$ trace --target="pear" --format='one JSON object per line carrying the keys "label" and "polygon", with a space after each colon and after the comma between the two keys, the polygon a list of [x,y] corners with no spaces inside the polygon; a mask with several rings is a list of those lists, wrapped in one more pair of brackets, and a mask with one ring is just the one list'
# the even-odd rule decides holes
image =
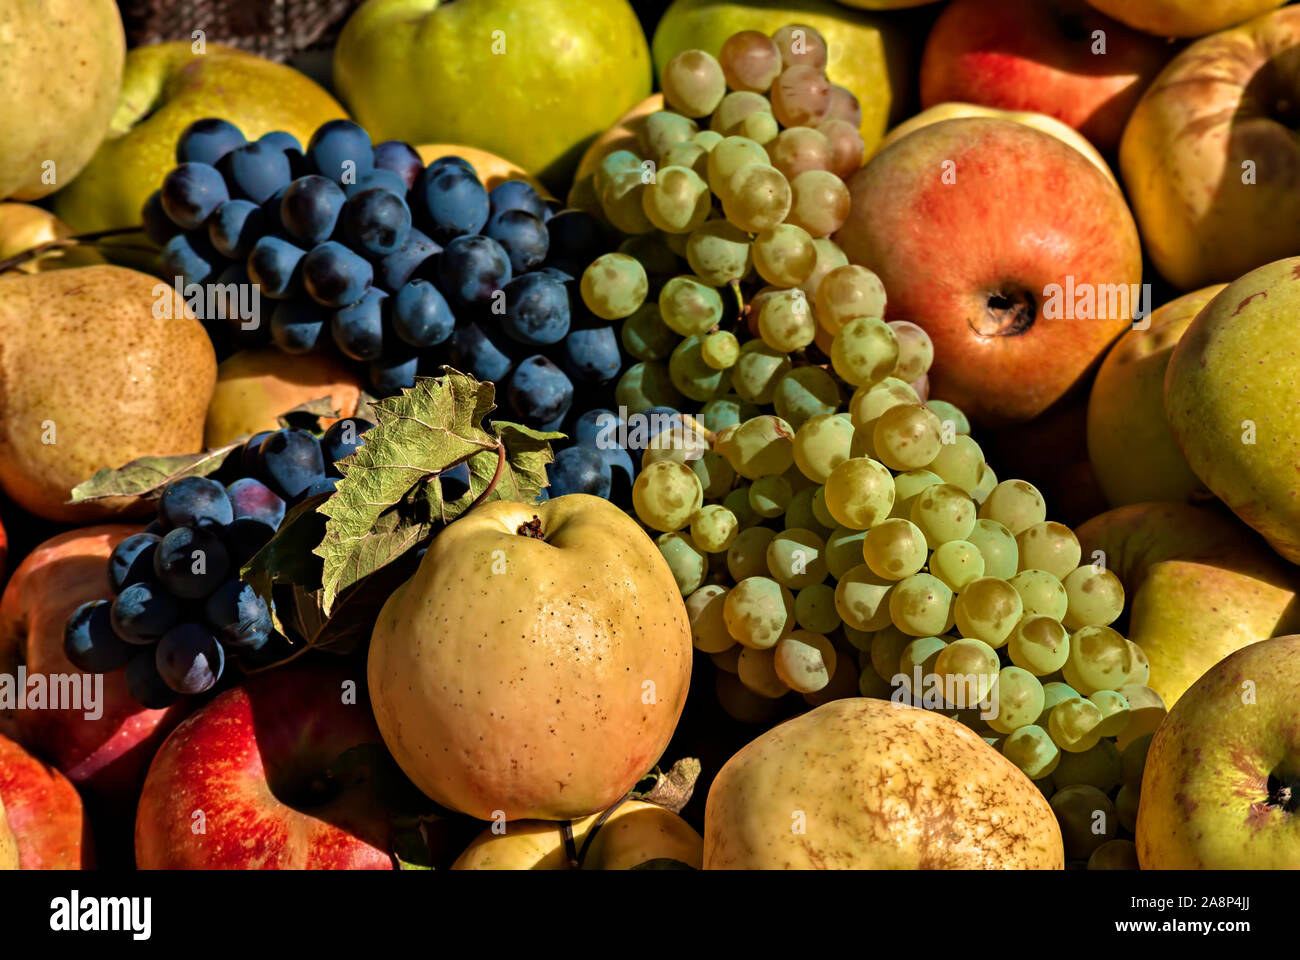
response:
{"label": "pear", "polygon": [[[40,207],[20,202],[0,202],[0,260],[4,260],[51,241],[63,239],[72,235],[72,230],[52,213]],[[33,273],[76,266],[84,266],[104,262],[103,256],[91,246],[73,246],[53,249],[16,267],[20,272]]]}
{"label": "pear", "polygon": [[120,14],[114,0],[20,0],[0,4],[0,158],[0,198],[38,199],[69,183],[86,166],[108,129],[121,85],[126,42]]}
{"label": "pear", "polygon": [[172,289],[144,273],[103,265],[0,278],[0,489],[21,507],[50,521],[84,523],[140,511],[142,504],[134,499],[116,498],[73,506],[67,503],[72,488],[103,467],[117,467],[137,457],[195,452],[202,448],[204,418],[215,378],[215,357],[208,336]]}

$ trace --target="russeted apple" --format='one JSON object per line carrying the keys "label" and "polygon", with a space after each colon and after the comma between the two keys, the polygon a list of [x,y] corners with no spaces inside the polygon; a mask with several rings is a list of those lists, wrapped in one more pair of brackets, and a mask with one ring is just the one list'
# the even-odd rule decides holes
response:
{"label": "russeted apple", "polygon": [[942,121],[916,130],[876,155],[848,181],[853,209],[835,238],[850,261],[875,271],[888,294],[887,319],[915,321],[933,340],[935,361],[929,372],[932,394],[956,404],[982,427],[1026,421],[1043,412],[1083,379],[1109,343],[1123,331],[1145,304],[1141,284],[1141,255],[1136,227],[1121,193],[1088,158],[1056,137],[1007,118],[965,118]]}
{"label": "russeted apple", "polygon": [[62,773],[34,757],[16,742],[0,735],[0,869],[81,869],[93,866],[93,854],[88,823],[77,791]]}
{"label": "russeted apple", "polygon": [[436,802],[481,819],[575,819],[604,810],[626,794],[660,757],[674,730],[689,688],[692,648],[688,617],[675,580],[657,547],[636,522],[608,501],[586,495],[569,495],[538,504],[499,501],[483,504],[451,524],[431,543],[415,575],[389,597],[376,623],[369,652],[368,678],[376,719],[391,752],[411,780]]}

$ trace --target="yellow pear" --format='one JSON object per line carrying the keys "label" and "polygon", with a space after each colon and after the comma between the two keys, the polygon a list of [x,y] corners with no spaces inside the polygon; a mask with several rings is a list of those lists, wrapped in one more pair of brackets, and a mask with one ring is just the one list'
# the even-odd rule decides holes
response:
{"label": "yellow pear", "polygon": [[72,506],[67,503],[71,489],[102,467],[117,467],[137,457],[194,452],[202,448],[203,422],[215,377],[215,357],[207,335],[172,289],[142,273],[106,265],[0,278],[0,487],[17,505],[50,521],[88,523],[140,509],[139,501],[112,499]]}
{"label": "yellow pear", "polygon": [[[20,202],[0,202],[0,260],[4,260],[46,243],[72,236],[72,230],[52,213],[40,207]],[[53,249],[17,267],[18,272],[33,273],[75,266],[83,266],[104,262],[104,258],[91,246],[74,246]]]}

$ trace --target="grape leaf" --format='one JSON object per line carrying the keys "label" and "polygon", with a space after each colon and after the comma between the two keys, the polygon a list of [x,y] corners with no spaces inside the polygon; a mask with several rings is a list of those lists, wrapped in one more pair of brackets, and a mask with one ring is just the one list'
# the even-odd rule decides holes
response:
{"label": "grape leaf", "polygon": [[324,397],[306,401],[279,415],[277,421],[281,427],[300,426],[318,433],[321,429],[321,419],[338,419],[341,413],[334,405],[332,397]]}
{"label": "grape leaf", "polygon": [[657,804],[679,814],[689,802],[701,771],[701,763],[697,758],[687,757],[679,760],[665,773],[657,767],[642,780],[654,779],[653,785],[645,791],[632,791],[631,796],[637,799]]}
{"label": "grape leaf", "polygon": [[243,446],[243,439],[223,446],[198,453],[138,458],[118,468],[101,468],[92,477],[73,488],[69,502],[73,504],[111,497],[135,497],[156,498],[167,484],[188,476],[207,476],[221,469],[229,455]]}
{"label": "grape leaf", "polygon": [[[255,592],[271,605],[273,600],[273,587],[277,584],[310,584],[319,582],[321,563],[312,551],[324,534],[324,519],[316,510],[330,494],[318,494],[294,505],[287,511],[274,536],[241,569],[240,578],[252,586]],[[277,604],[271,608],[277,630],[289,635],[281,621]]]}

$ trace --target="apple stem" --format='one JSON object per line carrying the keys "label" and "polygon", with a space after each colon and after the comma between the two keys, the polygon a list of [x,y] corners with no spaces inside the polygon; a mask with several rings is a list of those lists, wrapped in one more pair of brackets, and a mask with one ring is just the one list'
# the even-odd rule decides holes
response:
{"label": "apple stem", "polygon": [[506,449],[504,443],[498,438],[495,449],[498,455],[497,465],[493,476],[488,484],[469,506],[468,510],[472,510],[490,496],[498,484],[502,476],[506,459]]}
{"label": "apple stem", "polygon": [[103,239],[130,234],[138,234],[143,232],[142,225],[123,228],[116,228],[75,235],[44,242],[6,259],[0,261],[0,274],[5,272],[37,258],[46,253],[54,250],[94,244]]}

